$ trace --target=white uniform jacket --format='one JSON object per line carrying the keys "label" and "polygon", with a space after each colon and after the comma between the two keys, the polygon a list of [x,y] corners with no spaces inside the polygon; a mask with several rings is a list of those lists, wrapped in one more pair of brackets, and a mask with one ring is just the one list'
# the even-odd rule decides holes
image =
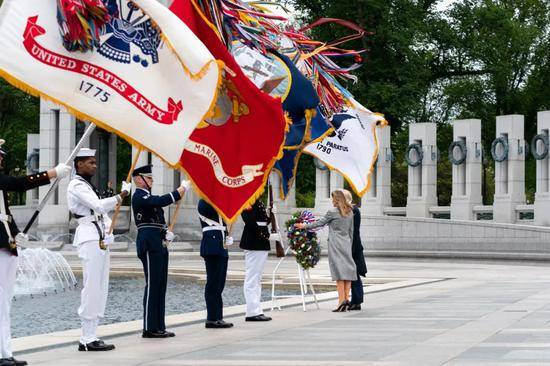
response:
{"label": "white uniform jacket", "polygon": [[[116,196],[103,199],[100,199],[90,184],[81,177],[77,175],[69,183],[67,193],[68,208],[72,213],[86,218],[92,216],[92,211],[97,215],[103,215],[103,222],[99,222],[100,229],[104,234],[109,231],[111,220],[106,214],[114,209],[117,203]],[[100,237],[96,227],[92,221],[84,219],[80,221],[78,226],[77,226],[73,242],[73,246],[77,246],[88,241],[99,241]]]}

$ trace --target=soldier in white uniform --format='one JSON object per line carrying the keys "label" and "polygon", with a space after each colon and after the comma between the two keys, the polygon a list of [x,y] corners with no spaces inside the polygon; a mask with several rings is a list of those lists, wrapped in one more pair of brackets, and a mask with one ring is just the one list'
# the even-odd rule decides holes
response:
{"label": "soldier in white uniform", "polygon": [[114,345],[107,345],[96,336],[96,332],[99,321],[103,317],[107,299],[109,280],[110,259],[108,246],[114,241],[113,236],[108,234],[112,222],[106,214],[115,208],[116,204],[129,194],[131,187],[130,183],[123,182],[121,193],[113,197],[101,199],[97,193],[97,189],[91,184],[91,179],[95,174],[97,170],[95,155],[95,150],[84,148],[78,153],[74,163],[76,175],[69,183],[67,193],[67,200],[69,209],[78,222],[73,244],[77,249],[83,265],[83,288],[81,294],[81,304],[78,310],[82,325],[82,333],[78,349],[80,351],[106,351],[114,349]]}

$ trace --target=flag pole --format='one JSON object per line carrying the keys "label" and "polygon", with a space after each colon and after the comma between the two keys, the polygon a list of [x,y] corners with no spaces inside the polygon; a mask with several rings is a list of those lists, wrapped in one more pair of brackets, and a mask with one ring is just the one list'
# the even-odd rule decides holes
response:
{"label": "flag pole", "polygon": [[[130,169],[128,173],[126,178],[126,182],[129,183],[130,182],[132,178],[132,174],[136,166],[140,156],[142,150],[143,149],[139,148],[133,161]],[[113,215],[111,225],[108,234],[110,235],[113,233],[116,221],[119,214],[122,203],[122,199],[121,202],[117,203],[114,214]]]}
{"label": "flag pole", "polygon": [[[38,206],[33,215],[23,230],[23,234],[27,234],[33,224],[41,211],[45,206],[51,196],[59,185],[60,179],[57,177],[50,187],[50,188]],[[95,129],[97,125],[90,123],[86,130],[64,164],[69,165],[73,161],[79,151]]]}
{"label": "flag pole", "polygon": [[[173,232],[173,229],[175,225],[176,221],[180,211],[183,199],[183,196],[182,196],[176,205],[176,207],[171,219],[170,224],[167,230]],[[184,195],[188,192],[186,191],[185,190]]]}

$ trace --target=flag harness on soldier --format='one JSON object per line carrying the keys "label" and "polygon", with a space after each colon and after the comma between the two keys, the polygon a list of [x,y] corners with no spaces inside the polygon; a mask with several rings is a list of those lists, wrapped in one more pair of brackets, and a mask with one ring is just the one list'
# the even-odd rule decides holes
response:
{"label": "flag harness on soldier", "polygon": [[[95,213],[93,209],[90,209],[90,216],[84,216],[76,214],[73,214],[80,224],[88,222],[92,223],[95,227],[98,233],[99,237],[99,248],[106,251],[107,247],[104,242],[105,236],[105,230],[106,230],[103,218],[103,215]],[[97,190],[92,184],[81,177],[76,175],[76,179],[81,181],[87,184],[92,190],[98,198],[101,198],[97,192]],[[101,228],[99,227],[101,223]]]}

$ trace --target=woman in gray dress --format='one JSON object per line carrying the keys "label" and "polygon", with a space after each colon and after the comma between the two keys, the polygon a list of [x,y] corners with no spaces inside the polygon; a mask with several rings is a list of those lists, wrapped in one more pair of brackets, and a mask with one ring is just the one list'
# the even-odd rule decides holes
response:
{"label": "woman in gray dress", "polygon": [[329,229],[328,242],[328,252],[329,266],[332,278],[337,283],[337,287],[339,300],[338,307],[332,311],[339,312],[347,311],[350,304],[349,297],[351,286],[351,282],[357,280],[357,272],[355,263],[352,256],[353,218],[353,209],[341,190],[335,190],[331,195],[334,209],[329,210],[324,217],[317,221],[309,224],[301,223],[296,224],[295,227],[299,229],[312,229],[328,225]]}

